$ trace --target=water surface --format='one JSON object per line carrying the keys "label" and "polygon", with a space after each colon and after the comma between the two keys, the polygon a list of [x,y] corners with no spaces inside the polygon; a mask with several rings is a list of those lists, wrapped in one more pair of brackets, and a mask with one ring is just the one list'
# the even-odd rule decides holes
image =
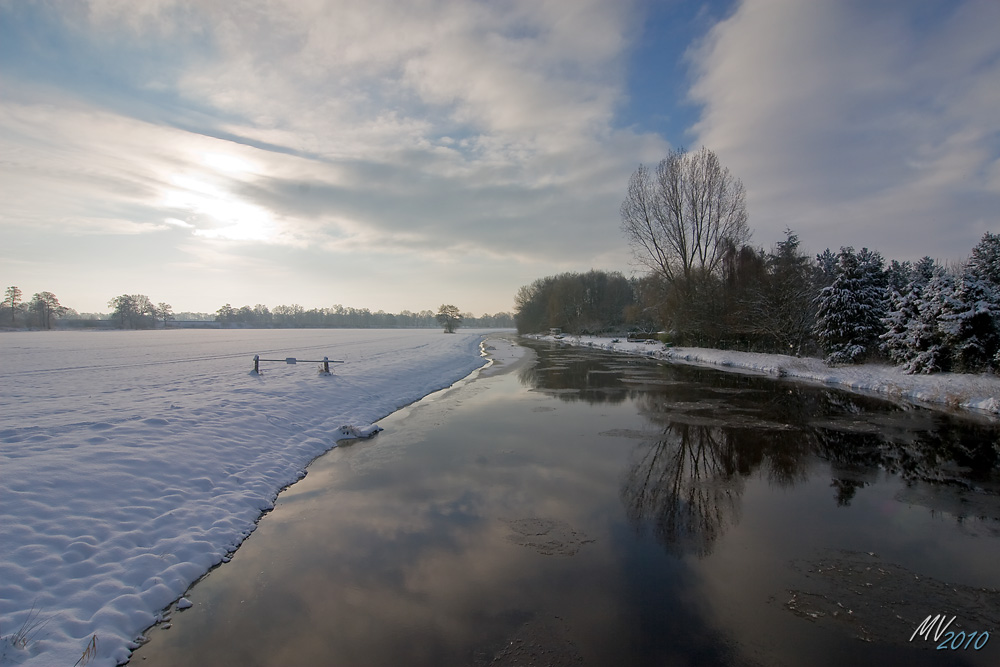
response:
{"label": "water surface", "polygon": [[845,664],[1000,665],[1000,637],[991,637],[981,650],[934,650],[933,642],[908,639],[928,614],[956,616],[949,631],[1000,633],[1000,450],[996,424],[775,379],[676,365],[594,351],[533,344],[530,358],[429,397],[382,421],[385,432],[371,440],[337,448],[313,463],[305,480],[288,489],[229,563],[213,571],[189,593],[194,605],[148,633],[151,641],[133,655],[133,665],[840,665]]}

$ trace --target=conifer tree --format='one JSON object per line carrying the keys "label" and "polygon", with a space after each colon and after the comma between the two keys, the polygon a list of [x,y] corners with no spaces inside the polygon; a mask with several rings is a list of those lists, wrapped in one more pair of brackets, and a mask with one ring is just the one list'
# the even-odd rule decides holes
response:
{"label": "conifer tree", "polygon": [[992,365],[1000,347],[1000,335],[997,324],[1000,319],[1000,305],[994,289],[990,282],[980,274],[980,265],[969,262],[957,282],[952,297],[945,302],[938,324],[943,336],[943,344],[949,348],[953,370],[964,372],[979,372]]}
{"label": "conifer tree", "polygon": [[906,365],[914,358],[915,352],[910,343],[910,326],[919,316],[919,303],[922,298],[925,287],[933,276],[935,261],[926,256],[908,268],[909,281],[900,289],[892,287],[893,278],[892,273],[896,266],[905,266],[909,264],[898,265],[895,261],[890,269],[890,292],[888,310],[882,321],[886,331],[880,336],[883,351],[896,365]]}
{"label": "conifer tree", "polygon": [[874,348],[883,329],[882,319],[886,309],[886,279],[883,260],[880,254],[864,248],[857,254],[852,247],[842,248],[838,256],[832,284],[822,289],[817,299],[817,320],[816,335],[827,355],[826,362],[832,364],[860,363]]}
{"label": "conifer tree", "polygon": [[954,297],[954,278],[944,267],[935,266],[932,277],[922,291],[920,298],[916,300],[917,315],[909,322],[907,329],[908,361],[902,366],[907,373],[931,373],[950,369],[950,353],[940,326],[939,322]]}
{"label": "conifer tree", "polygon": [[816,269],[814,281],[818,290],[831,285],[836,276],[837,256],[828,248],[816,256]]}
{"label": "conifer tree", "polygon": [[887,279],[889,294],[896,292],[901,294],[905,293],[910,282],[913,276],[913,265],[908,260],[901,263],[896,260],[892,260],[886,270]]}
{"label": "conifer tree", "polygon": [[991,284],[995,290],[1000,291],[1000,234],[993,234],[987,231],[981,240],[973,249],[970,255],[969,264],[980,278]]}

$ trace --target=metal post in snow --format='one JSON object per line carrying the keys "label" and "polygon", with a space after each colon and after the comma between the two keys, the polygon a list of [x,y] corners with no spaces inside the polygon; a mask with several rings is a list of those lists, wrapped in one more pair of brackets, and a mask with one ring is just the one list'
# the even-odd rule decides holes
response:
{"label": "metal post in snow", "polygon": [[254,357],[254,372],[259,374],[259,355],[255,354]]}
{"label": "metal post in snow", "polygon": [[329,374],[330,373],[328,356],[324,356],[323,361],[323,372],[327,374]]}

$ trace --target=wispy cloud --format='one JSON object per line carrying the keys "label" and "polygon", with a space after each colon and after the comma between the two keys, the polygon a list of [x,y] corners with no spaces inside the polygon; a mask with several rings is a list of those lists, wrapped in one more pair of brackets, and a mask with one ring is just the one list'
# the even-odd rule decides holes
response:
{"label": "wispy cloud", "polygon": [[964,256],[985,229],[996,229],[1000,197],[997,179],[1000,120],[1000,44],[993,33],[1000,22],[1000,4],[984,2],[876,3],[839,1],[745,0],[728,19],[717,24],[691,58],[699,74],[691,96],[705,108],[696,129],[699,141],[714,148],[748,186],[751,212],[760,239],[776,239],[785,225],[796,229],[810,246],[870,245],[894,256],[917,256],[928,253],[950,259]]}

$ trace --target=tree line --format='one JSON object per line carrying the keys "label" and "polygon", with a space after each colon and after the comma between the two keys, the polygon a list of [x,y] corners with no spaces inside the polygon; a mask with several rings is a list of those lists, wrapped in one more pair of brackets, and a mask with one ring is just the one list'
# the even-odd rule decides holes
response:
{"label": "tree line", "polygon": [[538,332],[557,326],[570,333],[660,331],[666,343],[823,357],[832,365],[883,359],[900,365],[908,372],[1000,370],[1000,236],[987,231],[964,264],[947,267],[927,257],[915,263],[884,260],[878,251],[843,246],[837,254],[828,249],[813,258],[801,251],[799,237],[791,230],[768,251],[751,245],[744,186],[704,147],[696,153],[674,150],[652,171],[641,165],[630,178],[621,208],[621,227],[638,263],[649,270],[644,276],[628,279],[617,273],[564,274],[543,278],[521,288],[515,298],[515,318],[519,333]]}
{"label": "tree line", "polygon": [[[307,310],[297,304],[277,306],[271,309],[264,305],[234,307],[230,304],[225,304],[216,313],[215,320],[225,327],[266,328],[433,328],[440,325],[438,314],[430,310],[423,310],[415,313],[408,310],[395,314],[361,308],[346,307],[338,304],[328,308],[313,308]],[[514,317],[512,313],[502,312],[475,317],[472,313],[459,313],[457,308],[449,305],[448,315],[465,326],[488,328],[514,328]]]}
{"label": "tree line", "polygon": [[515,323],[520,333],[543,331],[552,327],[558,327],[568,332],[594,334],[618,330],[628,322],[629,309],[635,302],[635,281],[628,280],[621,273],[593,270],[585,274],[567,273],[538,279],[531,284],[520,288],[515,297]]}
{"label": "tree line", "polygon": [[164,328],[179,320],[213,321],[226,328],[432,328],[444,325],[453,329],[459,325],[481,328],[511,328],[515,326],[513,314],[508,312],[475,316],[471,313],[460,313],[456,306],[448,306],[446,311],[423,310],[416,313],[406,310],[396,314],[336,305],[330,308],[306,309],[297,304],[277,306],[271,309],[264,305],[234,307],[227,303],[214,313],[174,313],[171,304],[163,302],[155,303],[145,294],[122,294],[107,301],[111,313],[81,315],[74,310],[60,305],[58,298],[50,292],[36,293],[29,302],[23,302],[21,289],[15,286],[6,287],[4,301],[0,305],[0,328],[34,328],[51,329],[58,320],[110,320],[117,329],[139,329]]}

